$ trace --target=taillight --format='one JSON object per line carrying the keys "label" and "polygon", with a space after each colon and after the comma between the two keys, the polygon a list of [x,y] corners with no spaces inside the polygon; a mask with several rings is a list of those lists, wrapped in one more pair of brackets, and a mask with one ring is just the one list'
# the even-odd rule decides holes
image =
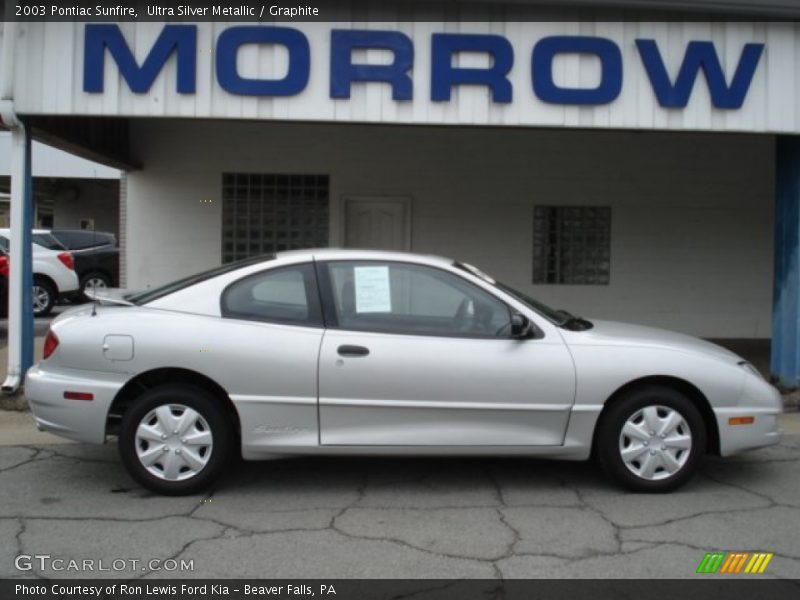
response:
{"label": "taillight", "polygon": [[50,357],[59,345],[59,340],[55,333],[51,330],[49,330],[44,343],[43,354],[43,359],[46,359]]}
{"label": "taillight", "polygon": [[8,278],[9,270],[9,265],[7,256],[3,255],[0,255],[0,274]]}
{"label": "taillight", "polygon": [[68,252],[63,252],[58,254],[57,258],[70,270],[74,270],[74,263],[73,256]]}

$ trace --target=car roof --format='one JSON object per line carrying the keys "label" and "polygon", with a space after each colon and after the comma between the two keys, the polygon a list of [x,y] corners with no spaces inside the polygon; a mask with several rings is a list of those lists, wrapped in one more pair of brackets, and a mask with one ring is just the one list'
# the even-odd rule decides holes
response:
{"label": "car roof", "polygon": [[279,259],[293,259],[298,261],[315,259],[323,261],[342,260],[379,260],[399,262],[409,262],[440,266],[449,266],[454,263],[453,259],[434,255],[427,255],[408,252],[361,249],[321,248],[314,248],[310,249],[294,250],[278,252],[275,256]]}

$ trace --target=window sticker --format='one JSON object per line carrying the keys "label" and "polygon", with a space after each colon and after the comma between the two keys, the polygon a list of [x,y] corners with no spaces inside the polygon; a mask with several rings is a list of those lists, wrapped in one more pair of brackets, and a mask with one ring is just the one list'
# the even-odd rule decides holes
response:
{"label": "window sticker", "polygon": [[391,312],[391,292],[388,266],[354,266],[356,313],[386,313]]}

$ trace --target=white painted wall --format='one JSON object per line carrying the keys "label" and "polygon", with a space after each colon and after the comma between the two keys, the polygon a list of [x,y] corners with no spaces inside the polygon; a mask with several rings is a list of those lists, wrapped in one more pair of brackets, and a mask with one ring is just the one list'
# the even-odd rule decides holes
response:
{"label": "white painted wall", "polygon": [[[127,192],[127,287],[143,288],[219,264],[221,252],[221,174],[226,171],[320,173],[331,174],[331,243],[340,243],[340,201],[343,196],[383,194],[413,197],[412,250],[447,255],[470,262],[548,303],[589,317],[615,319],[661,326],[707,337],[769,337],[771,324],[774,140],[771,136],[552,130],[204,122],[194,121],[134,122],[133,153],[144,161],[144,171],[129,173]],[[537,204],[610,205],[612,209],[611,285],[605,286],[532,286],[531,281],[533,205]]]}
{"label": "white painted wall", "polygon": [[[119,179],[121,171],[85,159],[48,145],[34,141],[32,145],[31,165],[34,177],[82,178],[101,179]],[[6,176],[10,175],[11,155],[11,133],[7,131],[0,131],[0,176]]]}
{"label": "white painted wall", "polygon": [[96,231],[117,233],[119,229],[119,180],[102,181],[92,180],[72,180],[65,190],[53,198],[53,227],[57,229],[80,229],[81,219],[93,219]]}

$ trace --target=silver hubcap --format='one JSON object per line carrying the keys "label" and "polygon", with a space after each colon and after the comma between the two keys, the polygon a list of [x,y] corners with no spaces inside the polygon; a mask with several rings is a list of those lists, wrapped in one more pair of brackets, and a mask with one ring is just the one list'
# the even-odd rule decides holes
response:
{"label": "silver hubcap", "polygon": [[210,459],[213,445],[213,437],[207,421],[196,410],[181,404],[166,404],[158,407],[148,413],[138,425],[135,438],[136,451],[139,461],[151,474],[163,480],[178,481],[190,478],[201,472]]}
{"label": "silver hubcap", "polygon": [[40,312],[46,309],[50,300],[50,295],[46,289],[34,284],[32,294],[34,312]]}
{"label": "silver hubcap", "polygon": [[692,438],[690,429],[684,417],[677,411],[666,406],[652,405],[636,411],[624,424],[619,441],[619,449],[623,462],[629,470],[639,477],[648,480],[658,480],[670,477],[678,472],[686,463],[692,450]]}
{"label": "silver hubcap", "polygon": [[100,278],[91,278],[86,281],[85,289],[88,290],[101,289],[105,289],[107,286],[104,280]]}

